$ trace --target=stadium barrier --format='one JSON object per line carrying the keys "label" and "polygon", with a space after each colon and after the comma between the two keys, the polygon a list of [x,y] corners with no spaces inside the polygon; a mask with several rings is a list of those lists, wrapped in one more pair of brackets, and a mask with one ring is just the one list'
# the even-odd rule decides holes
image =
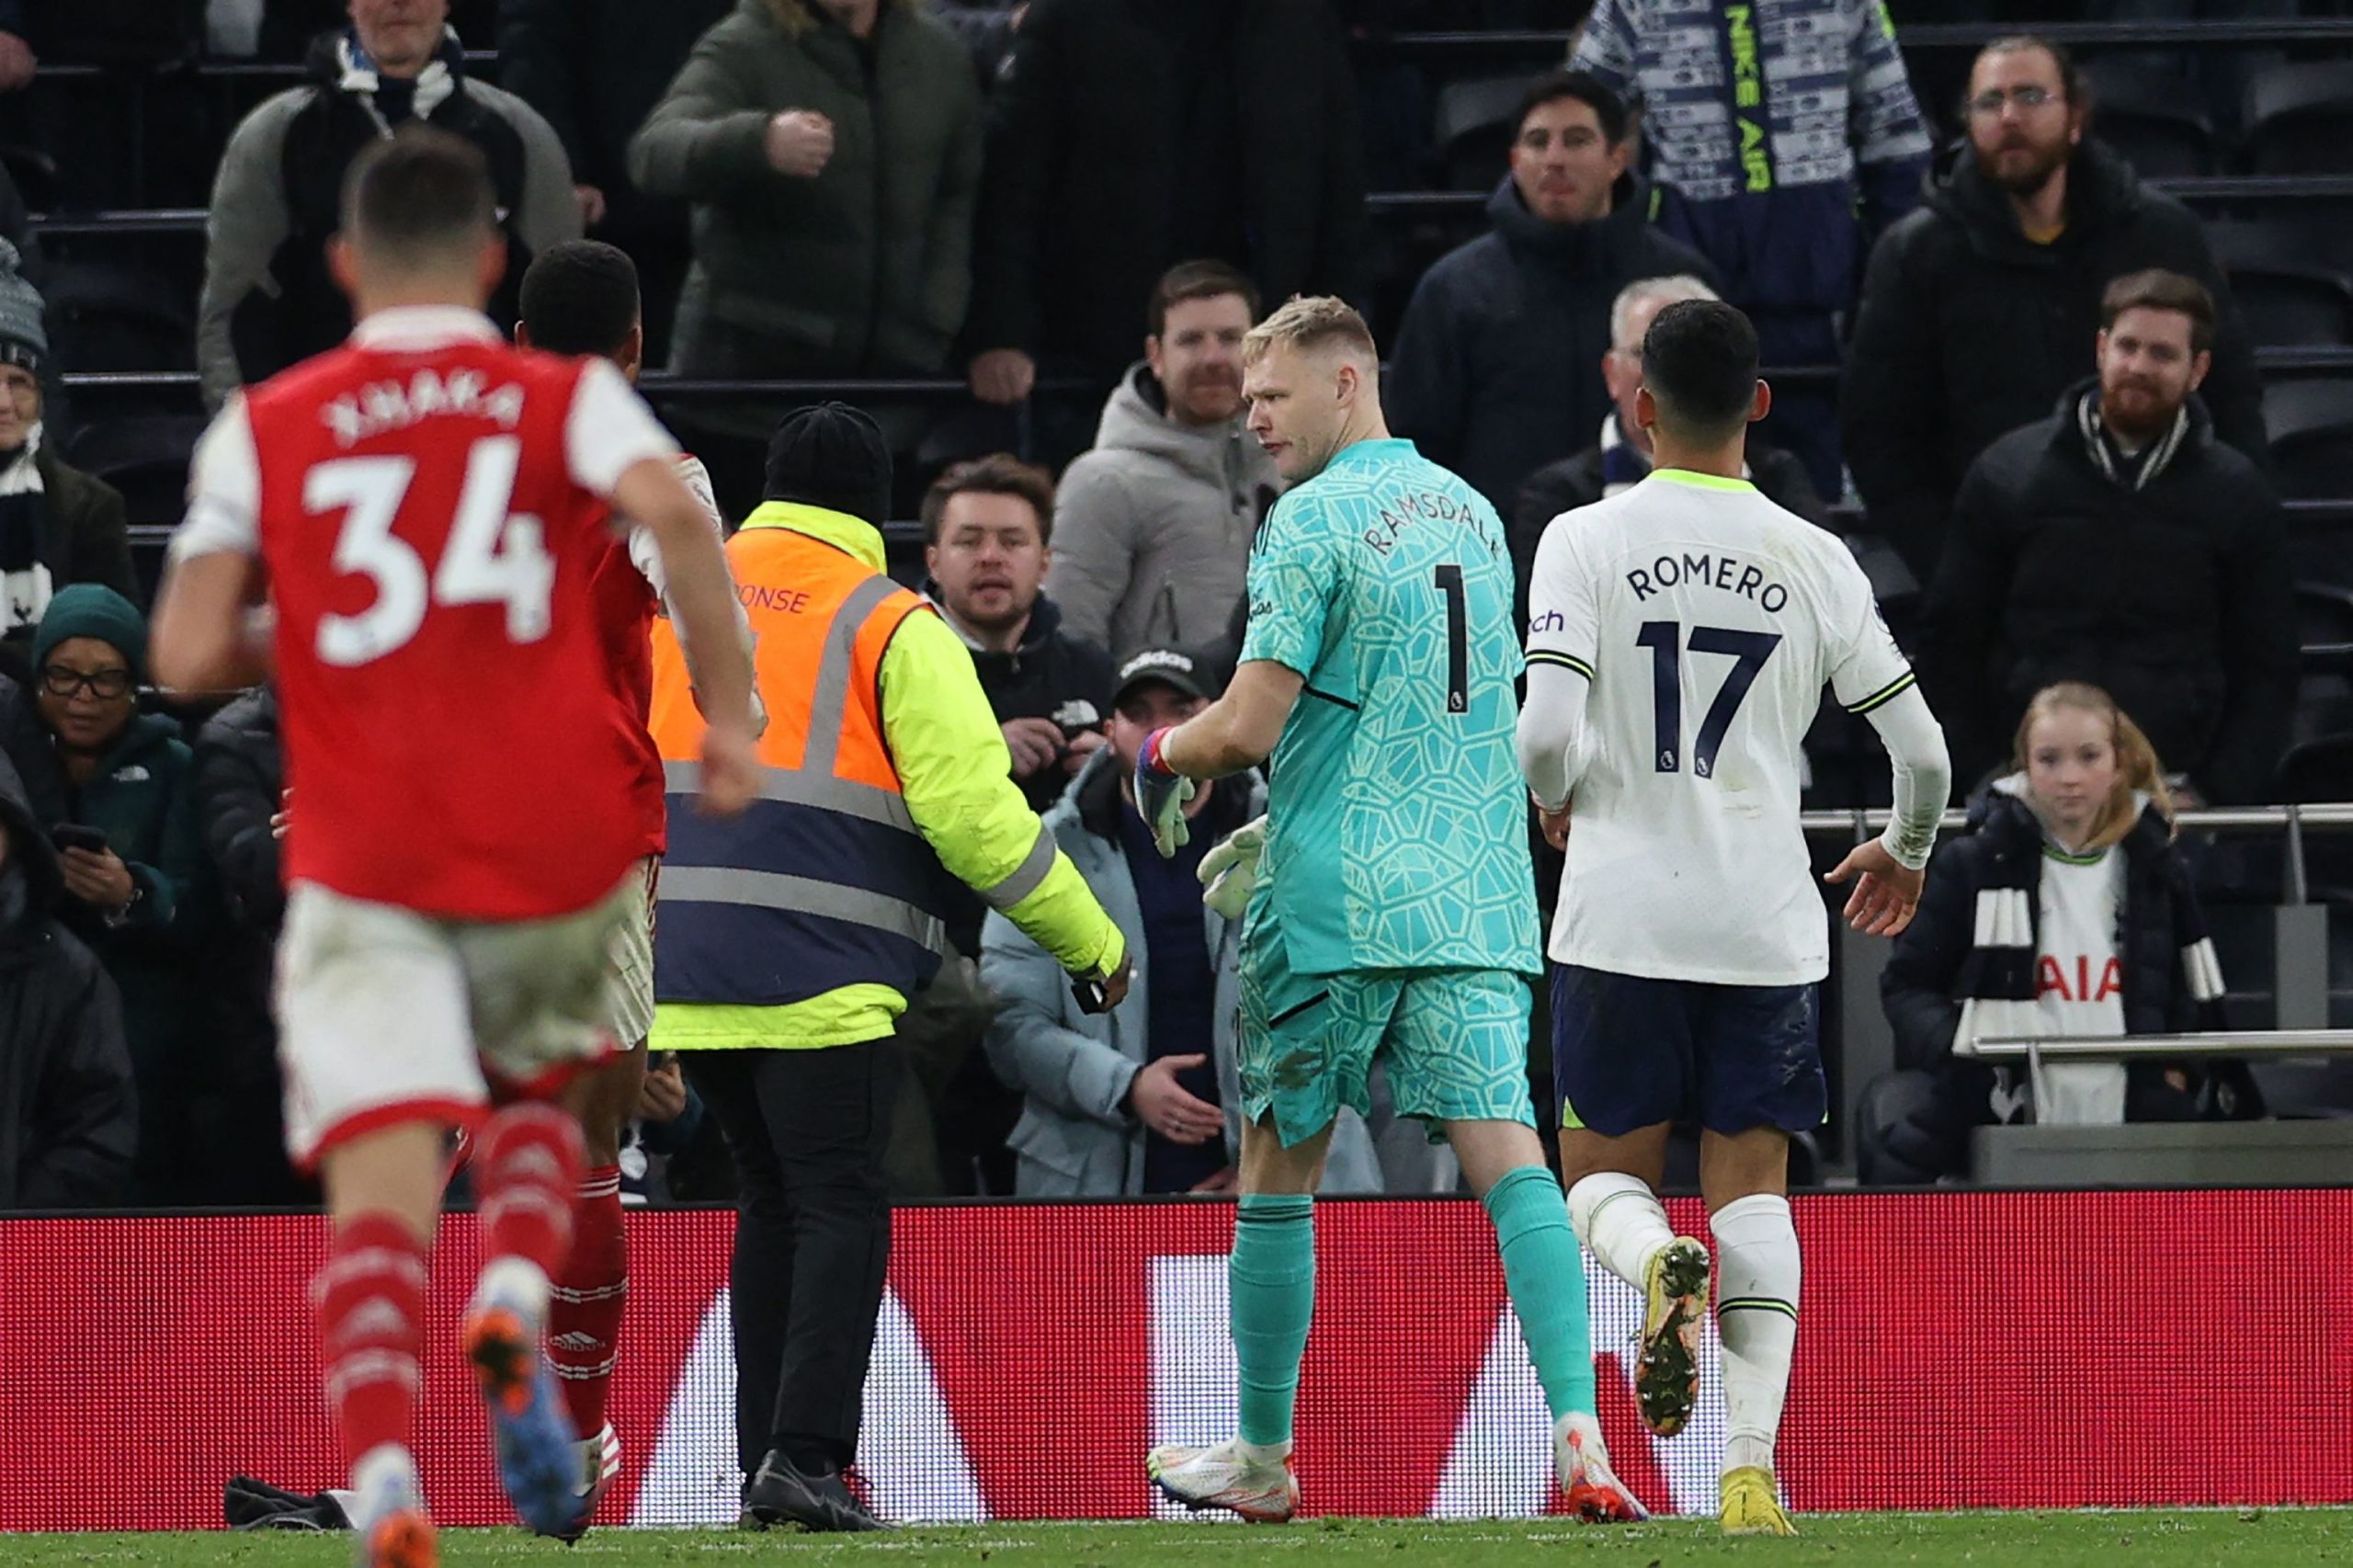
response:
{"label": "stadium barrier", "polygon": [[[2333,1328],[2353,1312],[2344,1190],[1824,1194],[1794,1202],[1807,1262],[1799,1353],[1783,1429],[1779,1476],[1799,1510],[2339,1503],[2353,1499],[2353,1341]],[[1160,1513],[1140,1465],[1151,1443],[1220,1436],[1234,1398],[1223,1263],[1234,1213],[1230,1203],[1142,1203],[903,1208],[868,1396],[860,1470],[881,1511],[899,1520],[1149,1517]],[[315,1216],[27,1218],[0,1221],[0,1255],[19,1287],[0,1324],[0,1414],[12,1460],[0,1474],[0,1529],[177,1529],[218,1525],[222,1483],[238,1471],[305,1491],[339,1481],[304,1303],[326,1231]],[[1299,1460],[1308,1513],[1374,1516],[1529,1516],[1557,1508],[1541,1396],[1507,1307],[1484,1213],[1470,1200],[1337,1200],[1318,1207],[1319,1305],[1301,1392]],[[724,1277],[732,1216],[699,1209],[631,1214],[632,1281],[614,1403],[626,1464],[601,1517],[646,1525],[730,1523],[738,1501]],[[1632,1290],[1589,1269],[1602,1415],[1619,1471],[1654,1509],[1710,1513],[1725,1416],[1711,1324],[1694,1423],[1670,1442],[1640,1427],[1629,1381],[1641,1304]],[[475,1233],[462,1214],[445,1224],[430,1306],[420,1437],[429,1494],[445,1522],[502,1522],[479,1412],[453,1345]],[[1697,1201],[1673,1200],[1677,1228],[1706,1233]]]}

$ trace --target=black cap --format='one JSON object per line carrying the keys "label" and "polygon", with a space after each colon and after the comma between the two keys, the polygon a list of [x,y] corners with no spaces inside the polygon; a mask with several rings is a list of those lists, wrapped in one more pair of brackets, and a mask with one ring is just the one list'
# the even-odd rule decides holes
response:
{"label": "black cap", "polygon": [[859,518],[880,528],[890,517],[893,471],[889,446],[876,420],[860,409],[840,402],[830,402],[787,415],[773,433],[767,454],[764,499],[819,506]]}
{"label": "black cap", "polygon": [[1205,655],[1176,648],[1148,648],[1132,654],[1118,670],[1112,702],[1116,709],[1136,688],[1156,682],[1169,686],[1188,697],[1211,701],[1217,696],[1218,670],[1215,662]]}

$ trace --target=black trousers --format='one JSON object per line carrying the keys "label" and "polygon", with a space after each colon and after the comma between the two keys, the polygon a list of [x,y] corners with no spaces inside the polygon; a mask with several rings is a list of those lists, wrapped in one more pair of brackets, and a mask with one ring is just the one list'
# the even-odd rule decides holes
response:
{"label": "black trousers", "polygon": [[721,1128],[740,1176],[738,1222],[730,1276],[739,1459],[748,1478],[771,1448],[820,1450],[844,1468],[855,1458],[864,1386],[882,1295],[890,1245],[890,1212],[882,1167],[902,1068],[892,1040],[829,1049],[682,1051],[688,1074]]}

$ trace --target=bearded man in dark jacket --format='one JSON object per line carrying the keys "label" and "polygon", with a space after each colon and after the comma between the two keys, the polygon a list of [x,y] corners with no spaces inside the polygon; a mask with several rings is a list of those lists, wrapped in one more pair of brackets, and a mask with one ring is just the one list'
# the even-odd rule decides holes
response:
{"label": "bearded man in dark jacket", "polygon": [[1972,67],[1967,106],[1970,141],[1933,171],[1927,202],[1883,234],[1868,266],[1841,395],[1844,453],[1875,529],[1885,536],[1925,585],[1935,568],[1954,496],[1970,465],[1998,436],[2045,415],[2066,389],[2087,376],[2103,290],[2119,276],[2157,267],[2198,279],[2215,301],[2213,363],[2202,393],[2217,437],[2264,466],[2268,460],[2252,344],[2196,218],[2178,202],[2141,184],[2121,158],[2087,136],[2088,113],[2073,64],[2060,47],[2029,38],[1990,44]]}
{"label": "bearded man in dark jacket", "polygon": [[2097,379],[2069,391],[2054,415],[2001,437],[1974,463],[1961,488],[1944,555],[1928,595],[1918,667],[1922,686],[1945,723],[1959,782],[1966,784],[1997,763],[2031,694],[2052,682],[2079,679],[2103,687],[2141,724],[2167,767],[2185,773],[2193,796],[2218,804],[2265,801],[2289,734],[2298,669],[2294,598],[2279,510],[2263,476],[2240,452],[2216,441],[2196,393],[2210,363],[2214,305],[2196,280],[2154,269],[2118,279],[2108,290],[2097,344]]}

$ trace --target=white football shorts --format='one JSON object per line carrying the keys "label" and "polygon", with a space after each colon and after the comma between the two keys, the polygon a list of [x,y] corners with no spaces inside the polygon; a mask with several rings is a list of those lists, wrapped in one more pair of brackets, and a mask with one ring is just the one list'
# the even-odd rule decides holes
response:
{"label": "white football shorts", "polygon": [[632,1049],[649,1039],[654,1017],[654,958],[653,946],[655,894],[660,861],[650,856],[632,869],[631,885],[638,890],[639,899],[629,918],[615,926],[611,943],[608,1005],[608,1021],[621,1050]]}
{"label": "white football shorts", "polygon": [[490,1086],[531,1096],[551,1093],[573,1074],[611,1058],[618,1047],[611,1023],[612,958],[619,927],[645,919],[645,871],[635,865],[612,892],[583,911],[539,921],[477,923],[437,919],[405,908],[353,898],[309,881],[291,889],[278,955],[277,994],[289,1153],[305,1170],[336,1142],[402,1121],[427,1119],[471,1129],[490,1104]]}

